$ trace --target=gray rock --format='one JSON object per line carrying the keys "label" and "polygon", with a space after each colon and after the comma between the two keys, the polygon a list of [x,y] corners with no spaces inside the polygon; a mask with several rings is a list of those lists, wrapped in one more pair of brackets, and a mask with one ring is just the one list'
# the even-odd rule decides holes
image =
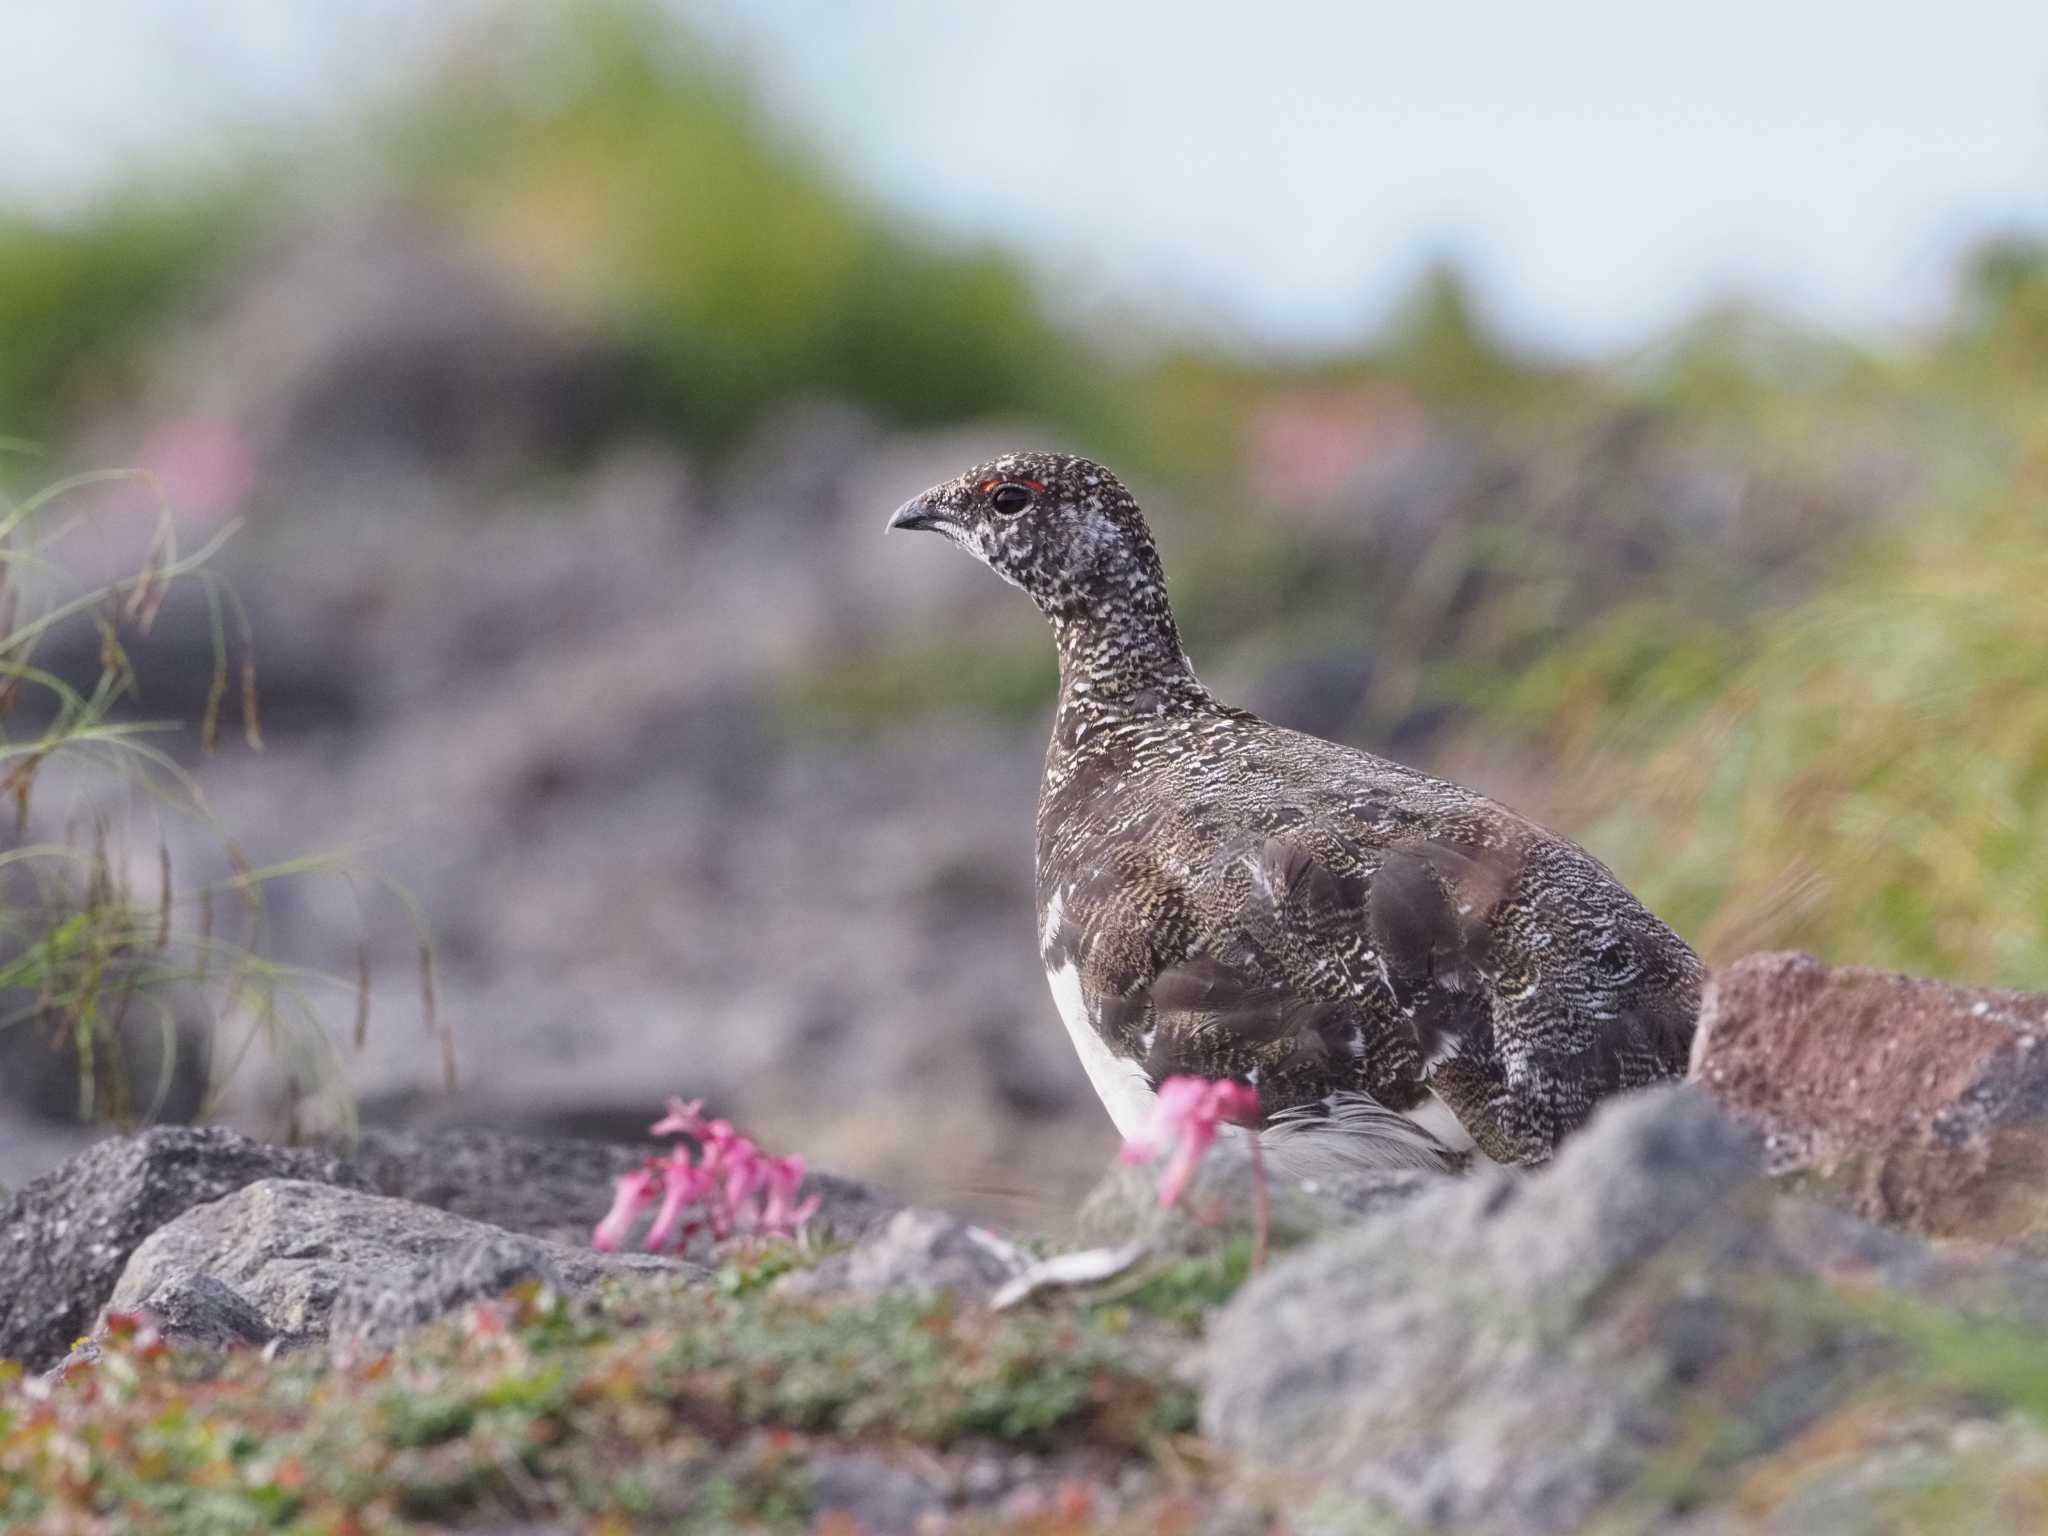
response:
{"label": "gray rock", "polygon": [[840,1292],[872,1295],[895,1292],[918,1294],[949,1293],[981,1302],[1030,1266],[1030,1253],[995,1235],[944,1212],[911,1209],[900,1211],[850,1249],[831,1256],[813,1268],[791,1274],[778,1284],[785,1294],[812,1295]]}
{"label": "gray rock", "polygon": [[[484,1130],[405,1131],[366,1128],[348,1155],[370,1188],[385,1195],[416,1202],[511,1231],[582,1247],[609,1206],[614,1178],[641,1164],[649,1147],[585,1140],[529,1137]],[[849,1241],[863,1236],[900,1207],[865,1183],[816,1171],[806,1177],[804,1192],[822,1199],[816,1224]]]}
{"label": "gray rock", "polygon": [[[1758,1143],[1695,1089],[1677,1087],[1616,1099],[1538,1176],[1493,1169],[1286,1258],[1240,1293],[1212,1328],[1203,1414],[1206,1431],[1230,1447],[1355,1500],[1361,1518],[1391,1519],[1418,1530],[1532,1536],[1577,1531],[1617,1508],[1647,1529],[1746,1459],[1769,1457],[1907,1361],[1905,1337],[1847,1306],[1828,1287],[1836,1275],[1912,1303],[2024,1321],[2048,1316],[2048,1277],[2015,1263],[1975,1264],[1771,1189],[1757,1178]],[[1686,1479],[1657,1474],[1683,1462]]]}
{"label": "gray rock", "polygon": [[221,1128],[158,1127],[130,1137],[103,1140],[22,1189],[0,1208],[0,1358],[18,1359],[33,1370],[61,1358],[73,1340],[87,1331],[137,1248],[150,1234],[193,1208],[222,1198],[261,1179],[282,1178],[355,1186],[360,1180],[344,1161],[327,1152],[265,1145]]}
{"label": "gray rock", "polygon": [[193,359],[232,376],[217,389],[264,442],[267,489],[287,494],[323,468],[337,475],[390,461],[453,468],[482,480],[573,460],[626,418],[640,364],[632,354],[549,318],[508,288],[463,244],[401,217],[353,215],[285,232],[220,295]]}
{"label": "gray rock", "polygon": [[61,1122],[0,1103],[0,1209],[4,1209],[7,1201],[35,1180],[55,1170],[68,1159],[109,1138],[105,1127]]}
{"label": "gray rock", "polygon": [[[1174,1209],[1162,1210],[1158,1196],[1160,1172],[1156,1165],[1114,1162],[1077,1211],[1073,1235],[1078,1244],[1113,1248],[1139,1241],[1155,1251],[1189,1254],[1210,1251],[1253,1230],[1256,1210],[1255,1173],[1246,1140],[1230,1135],[1212,1147]],[[1297,1244],[1326,1231],[1380,1215],[1444,1185],[1453,1175],[1409,1169],[1331,1171],[1315,1178],[1286,1174],[1265,1158],[1270,1240],[1276,1249]]]}
{"label": "gray rock", "polygon": [[188,1211],[137,1246],[114,1289],[109,1308],[129,1311],[165,1285],[206,1271],[247,1297],[273,1330],[296,1335],[326,1336],[337,1307],[359,1341],[383,1339],[484,1293],[496,1279],[508,1285],[537,1274],[570,1293],[585,1291],[606,1278],[627,1275],[692,1276],[703,1272],[680,1261],[648,1255],[613,1255],[507,1234],[484,1224],[422,1205],[335,1186],[278,1179],[257,1182],[220,1201]]}
{"label": "gray rock", "polygon": [[862,1181],[826,1172],[807,1171],[802,1187],[803,1197],[817,1196],[821,1202],[812,1223],[819,1231],[837,1238],[852,1240],[871,1235],[904,1208],[901,1203],[888,1194]]}
{"label": "gray rock", "polygon": [[850,1518],[856,1531],[882,1533],[913,1532],[924,1517],[943,1508],[943,1494],[923,1477],[868,1454],[826,1454],[813,1457],[809,1464],[815,1501],[814,1516],[821,1520],[830,1514]]}
{"label": "gray rock", "polygon": [[497,1297],[531,1281],[559,1294],[572,1290],[552,1257],[554,1246],[524,1235],[501,1232],[480,1236],[393,1271],[358,1276],[342,1289],[329,1313],[327,1329],[330,1346],[345,1357],[394,1347],[406,1334],[473,1301]]}
{"label": "gray rock", "polygon": [[144,1315],[167,1341],[215,1349],[264,1346],[281,1337],[251,1302],[207,1271],[198,1271],[166,1277],[137,1302],[134,1310]]}
{"label": "gray rock", "polygon": [[1941,1237],[1963,1237],[2048,1252],[2048,994],[1990,991],[1867,969],[1827,967],[1800,953],[1751,955],[1712,976],[1694,1046],[1692,1077],[1738,1117],[1763,1133],[1773,1171],[1801,1174],[1809,1187],[1870,1219]]}

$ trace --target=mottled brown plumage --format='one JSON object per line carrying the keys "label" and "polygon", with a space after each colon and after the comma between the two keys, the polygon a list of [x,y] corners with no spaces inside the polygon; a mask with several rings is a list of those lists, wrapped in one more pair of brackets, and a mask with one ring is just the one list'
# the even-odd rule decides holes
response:
{"label": "mottled brown plumage", "polygon": [[1197,680],[1180,645],[1155,547],[1135,501],[1110,472],[1084,459],[1015,453],[906,502],[890,526],[938,529],[1029,594],[1051,622],[1060,657],[1060,697],[1037,815],[1037,889],[1042,958],[1091,1078],[1124,1131],[1148,1088],[1176,1072],[1252,1081],[1276,1140],[1311,1142],[1361,1161],[1449,1161],[1452,1152],[1418,1120],[1439,1099],[1480,1150],[1500,1161],[1540,1162],[1604,1094],[1683,1072],[1704,973],[1695,955],[1586,852],[1474,792],[1367,753],[1275,726],[1216,700]]}

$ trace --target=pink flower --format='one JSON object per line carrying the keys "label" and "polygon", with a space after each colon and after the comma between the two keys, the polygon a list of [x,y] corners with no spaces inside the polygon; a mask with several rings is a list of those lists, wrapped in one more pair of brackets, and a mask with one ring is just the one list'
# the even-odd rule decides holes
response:
{"label": "pink flower", "polygon": [[794,1198],[807,1172],[802,1156],[791,1156],[786,1158],[766,1160],[765,1166],[766,1197],[761,1216],[761,1225],[769,1231],[796,1232],[817,1212],[821,1202],[816,1194],[800,1202]]}
{"label": "pink flower", "polygon": [[667,1114],[650,1127],[650,1135],[686,1134],[701,1140],[703,1133],[702,1100],[684,1101],[675,1095],[667,1099]]}
{"label": "pink flower", "polygon": [[676,1236],[683,1211],[702,1197],[707,1182],[701,1170],[691,1163],[686,1148],[679,1146],[673,1149],[669,1158],[660,1164],[665,1187],[661,1203],[645,1241],[646,1252],[660,1253]]}
{"label": "pink flower", "polygon": [[614,1251],[621,1246],[639,1212],[654,1201],[661,1182],[660,1164],[651,1158],[646,1166],[617,1178],[612,1206],[593,1231],[592,1246],[601,1251]]}
{"label": "pink flower", "polygon": [[754,1198],[764,1185],[764,1163],[751,1143],[744,1143],[744,1154],[728,1153],[722,1158],[724,1214],[727,1233],[736,1228],[753,1229],[758,1218]]}
{"label": "pink flower", "polygon": [[1175,1207],[1225,1121],[1255,1123],[1261,1112],[1256,1088],[1233,1081],[1211,1081],[1189,1075],[1168,1078],[1157,1090],[1153,1120],[1143,1133],[1126,1141],[1121,1156],[1126,1163],[1149,1162],[1166,1152],[1171,1158],[1161,1177],[1159,1196],[1162,1209]]}
{"label": "pink flower", "polygon": [[593,1246],[609,1252],[623,1244],[641,1210],[660,1202],[644,1243],[649,1252],[684,1248],[693,1234],[706,1229],[716,1241],[741,1233],[795,1237],[820,1206],[819,1198],[797,1199],[805,1173],[802,1158],[772,1159],[727,1121],[704,1119],[701,1102],[671,1097],[665,1115],[652,1126],[652,1134],[687,1136],[697,1147],[677,1143],[666,1157],[651,1157],[643,1167],[618,1179],[612,1207],[593,1233]]}
{"label": "pink flower", "polygon": [[743,1157],[753,1151],[753,1144],[738,1134],[729,1122],[722,1119],[705,1120],[698,1116],[685,1132],[700,1144],[704,1164],[708,1167],[722,1167],[733,1157]]}

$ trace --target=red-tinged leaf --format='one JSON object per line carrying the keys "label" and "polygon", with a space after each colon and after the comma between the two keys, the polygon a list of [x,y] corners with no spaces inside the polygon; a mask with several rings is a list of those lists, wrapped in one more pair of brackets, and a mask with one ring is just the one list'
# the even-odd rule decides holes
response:
{"label": "red-tinged leaf", "polygon": [[1059,1486],[1054,1501],[1054,1512],[1057,1519],[1063,1523],[1078,1525],[1090,1519],[1094,1514],[1096,1502],[1095,1490],[1086,1482],[1070,1479]]}

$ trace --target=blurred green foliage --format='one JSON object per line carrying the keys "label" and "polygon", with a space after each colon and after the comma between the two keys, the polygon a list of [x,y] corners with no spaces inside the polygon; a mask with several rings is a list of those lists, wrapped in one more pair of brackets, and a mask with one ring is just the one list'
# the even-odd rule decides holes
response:
{"label": "blurred green foliage", "polygon": [[489,47],[457,56],[430,100],[408,105],[394,129],[394,161],[412,177],[414,195],[469,219],[493,247],[583,303],[651,355],[663,404],[684,433],[714,443],[728,438],[769,403],[809,393],[862,402],[890,421],[917,425],[1013,411],[1064,427],[1086,428],[1107,408],[1075,343],[1048,324],[1020,267],[992,249],[951,248],[850,197],[803,155],[777,139],[728,80],[696,56],[671,22],[640,4],[578,5],[549,38],[548,89],[537,91],[519,60]]}
{"label": "blurred green foliage", "polygon": [[1833,962],[1880,965],[1987,984],[2048,988],[2048,552],[2048,303],[2048,260],[2016,263],[2008,250],[1976,278],[1964,325],[1895,385],[1933,412],[1965,415],[1980,453],[1885,525],[1837,542],[1826,575],[1811,590],[1728,621],[1676,598],[1630,605],[1567,639],[1523,675],[1506,700],[1507,712],[1554,752],[1588,825],[1587,840],[1619,867],[1650,904],[1719,960],[1759,947],[1804,947]]}
{"label": "blurred green foliage", "polygon": [[1969,385],[2002,392],[2015,387],[2040,391],[2048,364],[2048,238],[2011,237],[1986,243],[1968,262],[1963,281],[1963,298],[1957,331],[1944,357]]}
{"label": "blurred green foliage", "polygon": [[1372,372],[1399,379],[1425,396],[1466,405],[1498,405],[1519,402],[1552,381],[1549,374],[1512,355],[1496,336],[1480,310],[1463,275],[1455,265],[1441,259],[1429,265],[1393,317],[1386,334],[1368,355]]}
{"label": "blurred green foliage", "polygon": [[64,409],[82,406],[79,394],[97,382],[108,395],[122,381],[135,335],[170,304],[218,267],[259,199],[257,176],[236,187],[193,188],[151,196],[125,192],[86,217],[59,224],[19,219],[0,221],[0,433],[26,438],[46,435]]}

